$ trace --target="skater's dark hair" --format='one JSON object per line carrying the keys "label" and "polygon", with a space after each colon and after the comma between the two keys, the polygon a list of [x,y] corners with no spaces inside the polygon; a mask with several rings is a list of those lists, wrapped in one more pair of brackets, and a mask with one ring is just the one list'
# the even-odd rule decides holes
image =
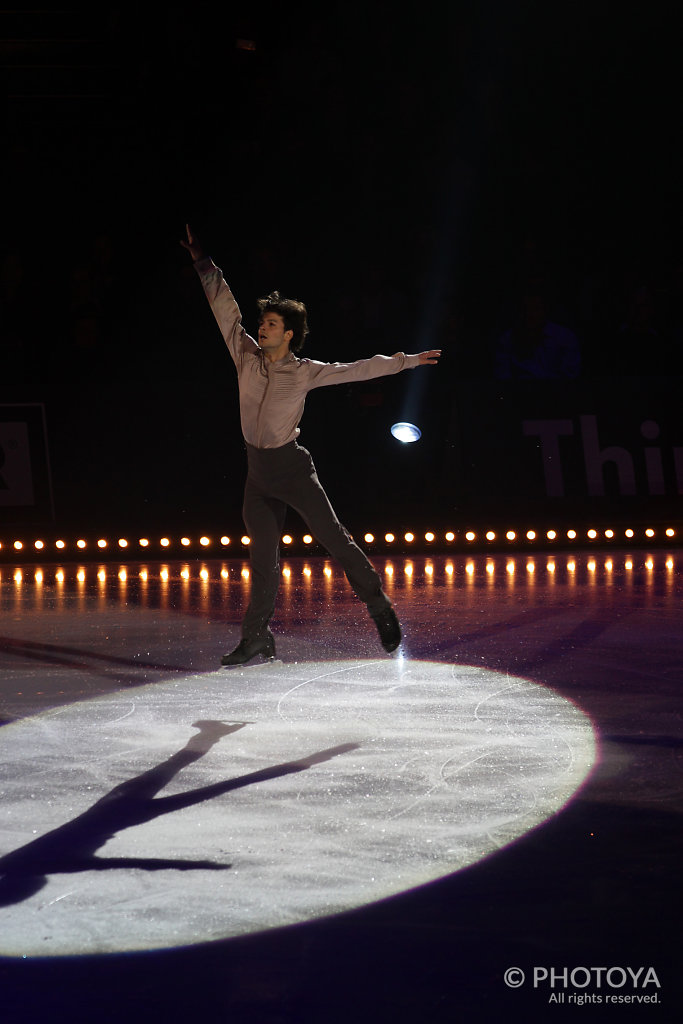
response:
{"label": "skater's dark hair", "polygon": [[307,322],[307,313],[306,306],[300,301],[286,298],[277,291],[275,291],[257,301],[257,307],[260,321],[267,312],[275,312],[282,317],[285,329],[293,331],[293,337],[290,346],[290,350],[295,353],[299,353],[302,349],[306,338],[309,332]]}

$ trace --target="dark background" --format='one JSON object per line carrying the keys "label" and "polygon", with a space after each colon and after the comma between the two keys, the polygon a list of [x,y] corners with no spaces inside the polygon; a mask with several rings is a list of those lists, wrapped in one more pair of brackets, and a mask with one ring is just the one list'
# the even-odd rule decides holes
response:
{"label": "dark background", "polygon": [[[3,230],[0,239],[2,301],[0,403],[45,403],[57,526],[199,528],[239,524],[244,467],[233,369],[179,237],[189,219],[234,289],[251,332],[255,298],[275,288],[307,301],[311,334],[305,354],[327,361],[441,346],[442,366],[375,383],[326,389],[310,396],[301,430],[339,514],[352,526],[374,526],[388,510],[456,521],[464,512],[452,469],[454,388],[472,379],[496,382],[496,344],[528,290],[543,291],[550,319],[574,331],[581,344],[581,380],[603,380],[608,395],[621,377],[676,376],[682,369],[680,59],[670,4],[650,3],[635,15],[611,3],[489,1],[404,8],[354,4],[181,4],[163,12],[123,6],[73,6],[60,12],[0,12]],[[425,433],[419,445],[400,448],[387,433],[410,403]]]}

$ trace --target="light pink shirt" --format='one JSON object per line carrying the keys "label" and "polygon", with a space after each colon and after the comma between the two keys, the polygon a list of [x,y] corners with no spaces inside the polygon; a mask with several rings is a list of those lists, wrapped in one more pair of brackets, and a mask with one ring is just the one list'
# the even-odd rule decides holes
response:
{"label": "light pink shirt", "polygon": [[419,356],[400,353],[390,356],[378,355],[351,363],[328,363],[299,358],[291,352],[282,360],[269,362],[256,342],[243,328],[240,311],[220,269],[208,258],[194,264],[215,317],[237,369],[242,430],[247,443],[258,448],[274,448],[283,446],[300,436],[299,426],[307,393],[315,388],[346,382],[367,380],[419,366]]}

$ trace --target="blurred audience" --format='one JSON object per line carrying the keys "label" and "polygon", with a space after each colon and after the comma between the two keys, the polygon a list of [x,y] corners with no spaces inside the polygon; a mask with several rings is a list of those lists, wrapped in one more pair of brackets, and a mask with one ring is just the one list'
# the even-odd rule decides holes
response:
{"label": "blurred audience", "polygon": [[495,354],[495,376],[499,379],[573,379],[579,376],[581,368],[581,352],[578,337],[568,328],[548,319],[545,297],[537,291],[529,291],[522,296],[516,323],[502,334],[498,342]]}

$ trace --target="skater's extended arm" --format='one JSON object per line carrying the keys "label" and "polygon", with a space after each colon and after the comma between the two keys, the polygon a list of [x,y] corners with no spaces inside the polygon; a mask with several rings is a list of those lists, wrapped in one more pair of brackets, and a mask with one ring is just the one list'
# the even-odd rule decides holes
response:
{"label": "skater's extended arm", "polygon": [[306,360],[309,376],[309,389],[346,382],[370,380],[378,377],[395,374],[405,369],[411,369],[425,365],[436,365],[441,354],[441,350],[428,350],[417,354],[409,355],[400,352],[390,356],[379,355],[349,363],[323,363],[312,360]]}

